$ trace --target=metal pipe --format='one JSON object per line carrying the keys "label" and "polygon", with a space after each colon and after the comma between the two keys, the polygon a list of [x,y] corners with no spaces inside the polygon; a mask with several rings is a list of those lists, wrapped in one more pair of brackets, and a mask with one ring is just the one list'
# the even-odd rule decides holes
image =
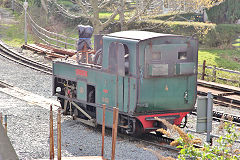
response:
{"label": "metal pipe", "polygon": [[115,151],[114,150],[114,133],[115,127],[115,123],[116,117],[115,119],[116,115],[115,112],[116,114],[116,109],[114,106],[113,111],[113,120],[112,133],[112,155],[111,159],[113,160],[113,156]]}
{"label": "metal pipe", "polygon": [[7,134],[7,115],[4,116],[5,124],[5,130]]}
{"label": "metal pipe", "polygon": [[50,142],[50,160],[54,159],[54,144],[53,129],[53,118],[52,105],[50,105],[50,138],[49,136]]}
{"label": "metal pipe", "polygon": [[57,122],[57,130],[58,134],[57,135],[57,139],[58,153],[58,160],[61,160],[61,108],[58,109]]}
{"label": "metal pipe", "polygon": [[107,105],[103,104],[103,114],[102,127],[102,147],[101,156],[104,157],[104,143],[105,129],[105,114],[106,106]]}
{"label": "metal pipe", "polygon": [[116,141],[117,135],[118,121],[118,113],[119,109],[114,107],[113,114],[113,121],[112,136],[112,155],[111,160],[115,160],[115,155]]}
{"label": "metal pipe", "polygon": [[3,120],[2,113],[0,113],[0,118],[1,124],[3,124]]}

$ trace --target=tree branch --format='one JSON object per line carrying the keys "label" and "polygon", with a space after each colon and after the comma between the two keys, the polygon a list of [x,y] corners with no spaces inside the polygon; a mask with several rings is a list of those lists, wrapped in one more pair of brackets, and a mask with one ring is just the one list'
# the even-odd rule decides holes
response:
{"label": "tree branch", "polygon": [[148,7],[149,9],[150,4],[154,1],[152,0],[145,0],[144,3],[146,3],[145,7],[139,12],[137,12],[137,8],[135,14],[126,22],[127,24],[131,23],[141,16],[146,10]]}
{"label": "tree branch", "polygon": [[83,11],[84,15],[91,20],[92,18],[92,16],[87,12],[90,10],[87,10],[87,7],[90,7],[85,5],[88,5],[86,3],[84,4],[82,0],[78,0],[77,2],[80,7]]}
{"label": "tree branch", "polygon": [[109,4],[113,2],[113,0],[105,0],[99,5],[99,9],[103,9],[104,8]]}
{"label": "tree branch", "polygon": [[119,13],[119,11],[120,7],[118,7],[110,17],[107,21],[103,23],[103,28],[104,28],[110,24]]}

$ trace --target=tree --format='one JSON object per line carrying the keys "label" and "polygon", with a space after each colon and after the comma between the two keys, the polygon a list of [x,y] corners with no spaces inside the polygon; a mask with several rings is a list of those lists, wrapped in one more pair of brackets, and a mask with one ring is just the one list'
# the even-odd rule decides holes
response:
{"label": "tree", "polygon": [[126,18],[125,14],[125,10],[126,6],[127,5],[126,0],[120,0],[120,9],[119,13],[121,28],[121,30],[127,30],[127,26],[133,22],[140,19],[142,15],[144,15],[146,13],[147,9],[149,9],[151,4],[155,1],[153,0],[138,0],[131,2],[134,3],[135,3],[135,7],[132,11],[131,10],[132,14],[127,14],[130,15]]}
{"label": "tree", "polygon": [[172,10],[182,10],[186,12],[198,12],[205,8],[209,8],[217,4],[222,2],[223,1],[225,0],[164,0],[164,5],[170,7],[174,9]]}
{"label": "tree", "polygon": [[[76,1],[79,5],[81,8],[83,13],[91,22],[94,28],[94,32],[95,34],[100,32],[112,22],[113,22],[117,15],[119,15],[119,18],[121,26],[121,30],[125,30],[127,29],[127,25],[139,19],[146,11],[154,0],[137,0],[133,1],[119,0],[76,0]],[[107,10],[111,12],[112,13],[110,17],[104,22],[101,21],[99,15],[100,12],[104,11]],[[128,16],[126,16],[126,12],[125,8],[131,3],[135,4],[133,8],[130,9],[132,10],[128,10]]]}
{"label": "tree", "polygon": [[207,12],[208,17],[211,22],[219,24],[224,23],[235,23],[239,18],[240,20],[240,5],[239,0],[225,0],[224,2],[220,4],[208,9]]}
{"label": "tree", "polygon": [[[159,11],[163,11],[166,6],[171,9],[168,11],[180,13],[180,11],[192,12],[197,10],[199,11],[204,8],[209,7],[224,0],[72,0],[73,3],[77,3],[80,7],[83,15],[90,20],[94,28],[94,34],[97,34],[104,30],[110,23],[114,22],[118,15],[121,26],[121,30],[127,30],[129,25],[133,22],[141,20],[143,17],[146,18],[153,16],[157,13],[152,11],[158,11],[157,14],[159,14]],[[107,18],[105,20],[101,19],[99,15],[102,12],[107,12],[112,14]]]}
{"label": "tree", "polygon": [[[93,26],[94,30],[94,34],[100,33],[103,29],[109,25],[119,13],[119,8],[120,10],[119,3],[114,1],[115,0],[88,0],[90,1],[84,0],[76,0],[77,4],[81,7],[83,13],[91,22]],[[109,7],[112,8],[112,12],[113,11],[110,17],[104,22],[101,21],[99,15],[100,11],[105,9],[105,8]]]}
{"label": "tree", "polygon": [[48,11],[47,6],[45,0],[41,0],[40,3],[41,1],[41,5],[43,9],[46,13],[47,15],[48,13]]}

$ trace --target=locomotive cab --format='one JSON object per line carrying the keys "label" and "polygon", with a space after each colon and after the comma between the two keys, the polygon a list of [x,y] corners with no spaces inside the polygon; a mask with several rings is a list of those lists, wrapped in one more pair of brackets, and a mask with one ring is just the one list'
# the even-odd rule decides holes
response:
{"label": "locomotive cab", "polygon": [[[135,125],[142,127],[141,131],[148,132],[164,126],[153,118],[156,117],[166,119],[173,124],[180,125],[182,120],[188,113],[192,111],[196,101],[197,73],[197,55],[198,51],[197,40],[192,38],[175,35],[163,34],[140,31],[126,31],[110,34],[112,42],[108,42],[109,36],[105,39],[109,45],[109,66],[102,66],[110,69],[114,68],[113,73],[116,73],[122,86],[118,85],[123,88],[124,97],[123,98],[120,92],[118,96],[120,100],[118,100],[119,107],[122,106],[122,111],[126,112],[130,115],[136,118]],[[127,60],[123,58],[127,54],[128,58]],[[126,125],[129,119],[125,118]],[[114,61],[113,58],[118,59],[118,61]],[[132,101],[135,105],[130,105]],[[135,87],[135,91],[131,89]],[[134,84],[131,84],[132,79]]]}
{"label": "locomotive cab", "polygon": [[119,128],[128,133],[140,133],[153,131],[159,128],[164,128],[164,125],[156,121],[154,117],[164,118],[173,124],[180,125],[182,120],[188,113],[192,111],[196,101],[197,73],[197,55],[198,49],[197,42],[194,38],[176,35],[164,34],[142,31],[124,31],[97,37],[95,46],[99,46],[97,50],[102,50],[100,63],[87,64],[85,63],[79,63],[69,60],[58,60],[53,62],[53,95],[57,95],[64,109],[69,111],[75,116],[81,119],[82,122],[89,124],[102,124],[102,104],[106,104],[107,108],[106,113],[106,127],[112,127],[112,107],[115,106],[119,108]]}

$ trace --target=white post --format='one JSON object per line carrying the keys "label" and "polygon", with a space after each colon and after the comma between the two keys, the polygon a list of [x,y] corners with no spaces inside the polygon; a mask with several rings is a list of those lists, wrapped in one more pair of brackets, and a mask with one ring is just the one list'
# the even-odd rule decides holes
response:
{"label": "white post", "polygon": [[211,145],[211,139],[212,123],[212,119],[213,103],[213,97],[211,92],[208,92],[207,97],[207,136],[206,140],[208,144],[209,142]]}
{"label": "white post", "polygon": [[24,7],[25,13],[25,22],[24,35],[25,44],[27,44],[27,12],[28,2],[25,0],[23,7]]}

